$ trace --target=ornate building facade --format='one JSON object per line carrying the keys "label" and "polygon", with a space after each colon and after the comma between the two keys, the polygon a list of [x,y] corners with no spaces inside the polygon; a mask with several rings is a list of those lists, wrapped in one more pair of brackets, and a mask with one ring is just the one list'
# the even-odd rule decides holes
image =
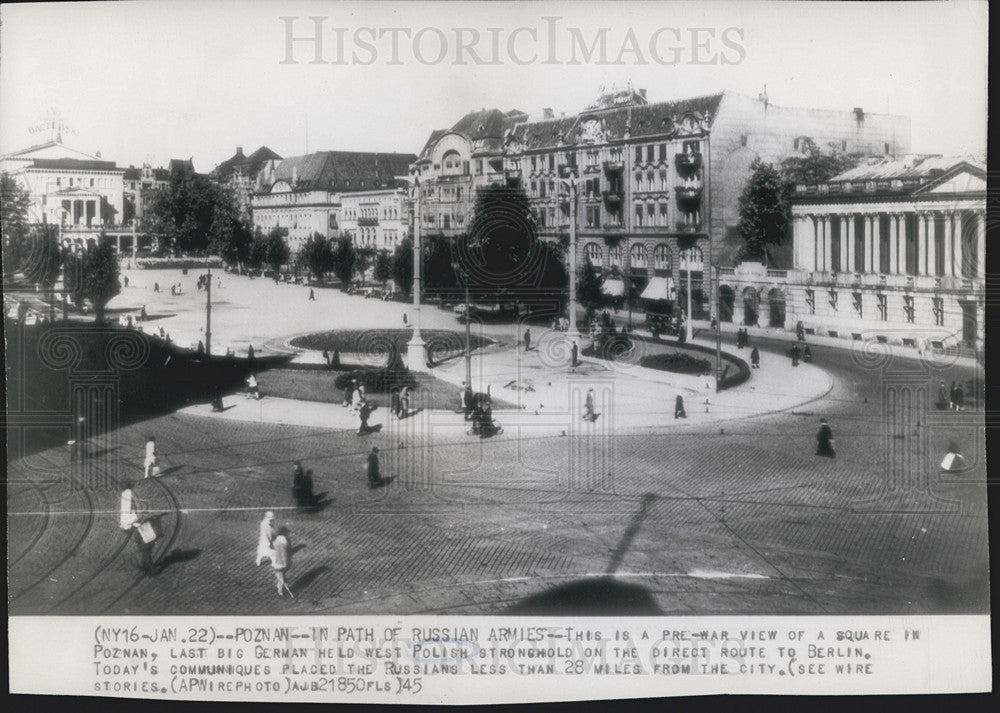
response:
{"label": "ornate building facade", "polygon": [[356,248],[368,248],[393,252],[409,234],[410,204],[405,186],[374,191],[361,191],[341,194],[339,220],[341,235],[349,237]]}

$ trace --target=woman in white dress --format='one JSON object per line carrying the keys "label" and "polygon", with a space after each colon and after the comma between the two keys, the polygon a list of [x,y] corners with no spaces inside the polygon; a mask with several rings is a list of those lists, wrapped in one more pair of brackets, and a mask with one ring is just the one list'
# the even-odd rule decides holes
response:
{"label": "woman in white dress", "polygon": [[259,525],[259,537],[256,555],[256,565],[259,566],[265,558],[273,561],[274,554],[273,544],[276,533],[274,526],[274,520],[275,514],[271,511],[267,511]]}

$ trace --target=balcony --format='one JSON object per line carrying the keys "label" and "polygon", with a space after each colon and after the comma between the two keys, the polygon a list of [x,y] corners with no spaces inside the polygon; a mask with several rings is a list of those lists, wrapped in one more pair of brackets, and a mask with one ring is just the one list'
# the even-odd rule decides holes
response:
{"label": "balcony", "polygon": [[677,220],[676,226],[677,232],[684,233],[697,233],[701,228],[701,224],[700,220],[686,219]]}
{"label": "balcony", "polygon": [[675,155],[675,162],[678,172],[686,174],[692,173],[700,169],[702,165],[702,155],[699,151],[692,153],[679,153]]}
{"label": "balcony", "polygon": [[602,195],[606,204],[609,208],[613,207],[617,208],[621,205],[623,198],[621,191],[612,191],[603,191]]}
{"label": "balcony", "polygon": [[676,195],[679,202],[692,203],[699,201],[702,195],[702,186],[681,186],[676,189]]}
{"label": "balcony", "polygon": [[621,158],[604,161],[603,165],[605,173],[621,173],[624,169],[624,163],[622,159]]}
{"label": "balcony", "polygon": [[375,217],[361,217],[357,219],[357,223],[359,227],[373,227],[379,225],[379,219]]}

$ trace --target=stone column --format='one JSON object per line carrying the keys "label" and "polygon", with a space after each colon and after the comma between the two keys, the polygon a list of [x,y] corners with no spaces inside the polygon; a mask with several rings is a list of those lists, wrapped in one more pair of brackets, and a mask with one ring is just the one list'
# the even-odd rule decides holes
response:
{"label": "stone column", "polygon": [[825,272],[830,272],[835,268],[832,264],[832,248],[831,237],[830,218],[827,214],[820,217],[821,222],[822,244],[822,270]]}
{"label": "stone column", "polygon": [[819,216],[811,215],[807,218],[810,229],[808,232],[809,236],[809,252],[806,269],[814,272],[818,270],[819,228]]}
{"label": "stone column", "polygon": [[866,252],[864,264],[865,270],[868,274],[878,273],[874,247],[876,243],[874,239],[878,219],[877,214],[869,214],[865,216],[865,250]]}
{"label": "stone column", "polygon": [[890,274],[899,274],[899,246],[898,241],[899,237],[898,233],[899,215],[895,214],[889,214],[889,231],[890,264],[889,266]]}
{"label": "stone column", "polygon": [[944,257],[944,276],[954,276],[954,222],[955,216],[954,212],[948,212],[945,214]]}
{"label": "stone column", "polygon": [[841,272],[853,272],[853,242],[854,238],[853,223],[853,216],[847,215],[841,215],[841,222],[842,226],[841,235]]}
{"label": "stone column", "polygon": [[963,233],[963,220],[961,211],[956,211],[954,215],[953,248],[953,275],[960,278],[963,276],[962,264],[963,266],[963,243],[962,239]]}
{"label": "stone column", "polygon": [[936,224],[937,211],[933,211],[928,214],[927,239],[928,248],[927,255],[927,274],[933,276],[937,275],[936,265],[937,259]]}
{"label": "stone column", "polygon": [[918,256],[916,272],[917,275],[927,275],[927,234],[926,213],[922,212],[917,212],[917,218],[918,236],[917,240],[918,250]]}
{"label": "stone column", "polygon": [[975,218],[977,251],[976,258],[977,262],[976,271],[977,278],[981,280],[985,279],[985,212],[977,213]]}

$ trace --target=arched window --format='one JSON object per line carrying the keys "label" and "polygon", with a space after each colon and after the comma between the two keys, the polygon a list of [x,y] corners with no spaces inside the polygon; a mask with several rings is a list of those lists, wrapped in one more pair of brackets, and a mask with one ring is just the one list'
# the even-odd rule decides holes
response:
{"label": "arched window", "polygon": [[635,268],[645,268],[647,261],[647,251],[645,245],[641,243],[632,244],[630,251],[631,265]]}
{"label": "arched window", "polygon": [[589,242],[585,248],[585,252],[587,259],[591,264],[600,266],[602,260],[602,251],[601,246],[594,242]]}
{"label": "arched window", "polygon": [[450,150],[444,154],[442,161],[442,175],[456,175],[462,173],[462,160],[460,154],[454,150]]}
{"label": "arched window", "polygon": [[620,266],[622,263],[622,250],[620,246],[614,246],[609,249],[609,258],[611,265],[616,265]]}
{"label": "arched window", "polygon": [[681,269],[689,269],[693,271],[701,270],[703,265],[703,253],[700,247],[695,246],[681,252]]}
{"label": "arched window", "polygon": [[670,261],[670,251],[667,245],[660,244],[654,247],[653,254],[654,264],[654,268],[658,270],[669,270],[671,266]]}

